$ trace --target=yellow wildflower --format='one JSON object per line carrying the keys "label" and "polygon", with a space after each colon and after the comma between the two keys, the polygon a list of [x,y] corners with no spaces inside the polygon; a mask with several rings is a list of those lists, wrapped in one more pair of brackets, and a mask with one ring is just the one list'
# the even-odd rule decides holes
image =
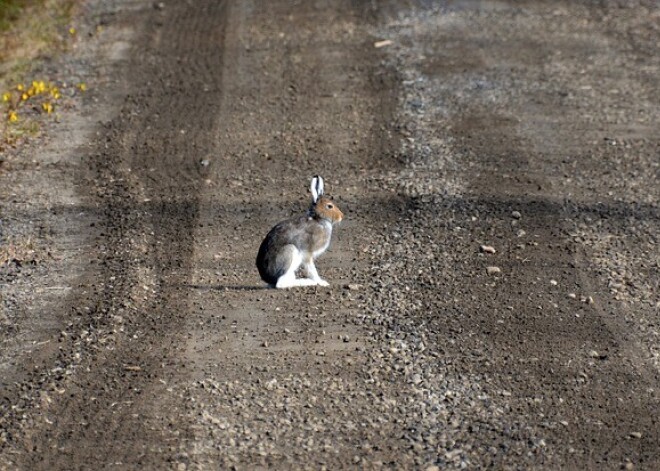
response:
{"label": "yellow wildflower", "polygon": [[50,93],[53,99],[58,100],[61,96],[59,89],[56,87],[52,87],[50,91]]}
{"label": "yellow wildflower", "polygon": [[53,111],[53,105],[49,102],[45,102],[42,104],[42,108],[47,114],[51,114]]}
{"label": "yellow wildflower", "polygon": [[14,122],[18,121],[18,116],[16,112],[14,111],[10,111],[8,115],[8,121],[10,122]]}
{"label": "yellow wildflower", "polygon": [[11,93],[9,92],[5,92],[4,94],[3,92],[2,98],[3,102],[9,102],[11,99]]}
{"label": "yellow wildflower", "polygon": [[28,100],[29,98],[29,97],[28,93],[24,93],[21,95],[21,99],[24,101]]}
{"label": "yellow wildflower", "polygon": [[85,92],[87,90],[87,86],[83,81],[76,86],[81,90],[79,91]]}
{"label": "yellow wildflower", "polygon": [[32,84],[32,90],[33,88],[36,94],[40,94],[45,92],[47,88],[45,82],[43,81],[33,81]]}
{"label": "yellow wildflower", "polygon": [[17,90],[20,91],[24,91],[25,89],[24,85],[22,84],[18,84],[16,87]]}
{"label": "yellow wildflower", "polygon": [[75,35],[77,31],[76,30],[74,27],[70,27],[69,30],[69,34],[73,36],[74,35]]}

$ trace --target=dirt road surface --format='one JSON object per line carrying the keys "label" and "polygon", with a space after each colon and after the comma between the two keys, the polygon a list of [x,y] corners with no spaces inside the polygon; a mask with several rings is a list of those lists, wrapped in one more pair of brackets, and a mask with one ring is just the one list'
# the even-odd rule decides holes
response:
{"label": "dirt road surface", "polygon": [[[0,171],[1,242],[13,251],[0,268],[0,469],[483,469],[660,469],[660,250],[660,5],[655,1],[543,2],[491,1],[185,1],[91,0],[82,8],[76,47],[64,57],[42,64],[43,73],[85,79],[91,90],[32,143],[5,154]],[[275,222],[307,209],[309,177],[320,173],[346,217],[317,266],[331,287],[266,290],[253,263],[261,239]]]}

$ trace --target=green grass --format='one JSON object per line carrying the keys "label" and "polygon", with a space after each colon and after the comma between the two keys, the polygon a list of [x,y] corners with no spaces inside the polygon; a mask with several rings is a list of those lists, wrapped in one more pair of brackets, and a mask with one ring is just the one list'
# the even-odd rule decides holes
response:
{"label": "green grass", "polygon": [[0,0],[0,31],[6,31],[19,16],[22,9],[31,2],[29,0]]}

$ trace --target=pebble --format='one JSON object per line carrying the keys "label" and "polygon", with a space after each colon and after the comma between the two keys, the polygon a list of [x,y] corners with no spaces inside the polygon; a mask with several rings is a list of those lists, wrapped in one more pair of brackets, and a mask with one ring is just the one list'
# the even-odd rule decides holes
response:
{"label": "pebble", "polygon": [[381,40],[374,43],[374,47],[376,48],[380,48],[394,44],[392,40],[387,39],[385,40]]}
{"label": "pebble", "polygon": [[347,284],[345,287],[346,289],[356,291],[361,289],[362,287],[362,285],[358,284]]}
{"label": "pebble", "polygon": [[520,212],[518,211],[513,211],[511,214],[511,216],[515,219],[521,219],[522,216]]}
{"label": "pebble", "polygon": [[481,251],[485,253],[493,254],[496,253],[496,249],[494,247],[487,245],[481,245],[480,248]]}
{"label": "pebble", "polygon": [[501,273],[501,269],[499,267],[495,266],[490,266],[486,268],[487,273],[490,275],[494,275],[499,274]]}
{"label": "pebble", "polygon": [[558,282],[556,280],[552,279],[551,278],[550,283],[551,285],[556,286],[558,285]]}
{"label": "pebble", "polygon": [[639,439],[642,438],[642,433],[640,432],[631,432],[630,435],[631,438],[635,438]]}

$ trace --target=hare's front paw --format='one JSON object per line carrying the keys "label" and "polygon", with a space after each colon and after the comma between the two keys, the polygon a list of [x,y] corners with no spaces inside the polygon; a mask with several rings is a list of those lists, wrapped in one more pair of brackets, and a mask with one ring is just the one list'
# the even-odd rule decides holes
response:
{"label": "hare's front paw", "polygon": [[317,282],[319,286],[325,287],[329,286],[329,283],[326,281],[322,279],[317,280]]}

